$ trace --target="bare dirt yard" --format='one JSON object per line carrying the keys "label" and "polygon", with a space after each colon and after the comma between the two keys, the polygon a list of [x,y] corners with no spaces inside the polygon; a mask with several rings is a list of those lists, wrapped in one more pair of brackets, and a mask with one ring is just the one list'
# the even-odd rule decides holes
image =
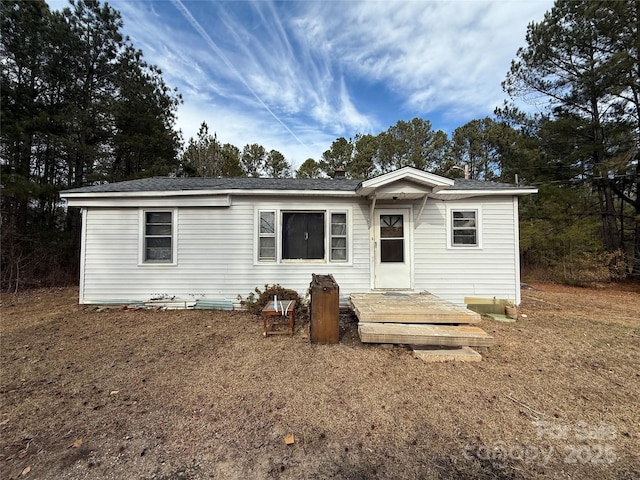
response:
{"label": "bare dirt yard", "polygon": [[[405,347],[360,344],[355,323],[344,317],[339,345],[310,345],[305,321],[297,321],[295,335],[263,338],[261,325],[254,316],[239,312],[127,310],[98,311],[77,305],[77,289],[36,290],[1,297],[0,478],[7,479],[341,479],[421,479],[640,478],[640,287],[613,285],[587,289],[535,284],[536,289],[524,290],[519,321],[513,325],[484,318],[480,326],[495,337],[496,343],[479,363],[424,364]],[[294,443],[284,443],[290,433]]]}

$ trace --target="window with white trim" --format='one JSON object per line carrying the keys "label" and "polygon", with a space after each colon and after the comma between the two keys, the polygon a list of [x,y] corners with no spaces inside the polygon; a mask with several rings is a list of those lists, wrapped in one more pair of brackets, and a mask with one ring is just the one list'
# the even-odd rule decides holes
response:
{"label": "window with white trim", "polygon": [[477,210],[451,210],[452,220],[451,224],[452,230],[451,241],[453,246],[469,247],[478,246],[478,214]]}
{"label": "window with white trim", "polygon": [[174,248],[173,228],[174,216],[173,211],[144,211],[144,220],[143,259],[144,263],[173,263],[174,259],[173,246]]}
{"label": "window with white trim", "polygon": [[346,212],[332,212],[331,215],[330,238],[330,260],[333,262],[346,262],[348,258],[347,253],[347,216]]}
{"label": "window with white trim", "polygon": [[288,262],[297,261],[345,263],[349,261],[349,238],[348,213],[344,210],[329,211],[325,210],[257,210],[256,242],[257,262]]}
{"label": "window with white trim", "polygon": [[261,261],[276,261],[276,211],[259,211],[259,235],[258,258]]}

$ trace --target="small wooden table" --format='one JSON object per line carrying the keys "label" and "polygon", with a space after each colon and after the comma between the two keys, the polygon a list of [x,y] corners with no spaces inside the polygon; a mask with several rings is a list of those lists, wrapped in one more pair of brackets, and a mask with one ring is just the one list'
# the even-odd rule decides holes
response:
{"label": "small wooden table", "polygon": [[[293,336],[294,318],[294,312],[296,301],[283,300],[283,301],[278,300],[278,312],[274,308],[274,302],[270,301],[262,310],[263,328],[263,334],[265,337],[271,334],[289,334],[289,336]],[[288,325],[288,331],[273,331],[273,325]],[[283,313],[282,309],[286,309],[286,314]]]}

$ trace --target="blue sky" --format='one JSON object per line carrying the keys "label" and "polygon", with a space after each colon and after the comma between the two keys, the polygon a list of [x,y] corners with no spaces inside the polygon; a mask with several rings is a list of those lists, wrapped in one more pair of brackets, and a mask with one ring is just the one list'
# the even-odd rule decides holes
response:
{"label": "blue sky", "polygon": [[[179,107],[177,124],[186,139],[194,135],[204,120],[220,141],[241,147],[252,142],[280,151],[296,168],[309,156],[317,160],[337,137],[349,138],[358,133],[379,133],[399,121],[420,117],[431,121],[433,127],[449,133],[472,119],[487,116],[507,98],[500,86],[519,47],[525,44],[526,25],[532,21],[540,21],[553,4],[552,0],[530,0],[304,1],[261,1],[167,0],[129,1],[116,0],[107,2],[122,13],[125,34],[130,36],[136,48],[141,49],[147,62],[160,66],[166,83],[182,92],[184,103]],[[64,0],[49,1],[52,9],[68,5]]]}

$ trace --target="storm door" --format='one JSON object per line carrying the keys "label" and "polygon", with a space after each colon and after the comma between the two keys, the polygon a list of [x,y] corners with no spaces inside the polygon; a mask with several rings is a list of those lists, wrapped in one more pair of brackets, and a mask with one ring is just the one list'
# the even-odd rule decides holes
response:
{"label": "storm door", "polygon": [[386,210],[378,209],[375,213],[375,219],[374,226],[375,272],[374,287],[381,289],[411,289],[411,277],[410,222],[409,210],[403,209]]}

